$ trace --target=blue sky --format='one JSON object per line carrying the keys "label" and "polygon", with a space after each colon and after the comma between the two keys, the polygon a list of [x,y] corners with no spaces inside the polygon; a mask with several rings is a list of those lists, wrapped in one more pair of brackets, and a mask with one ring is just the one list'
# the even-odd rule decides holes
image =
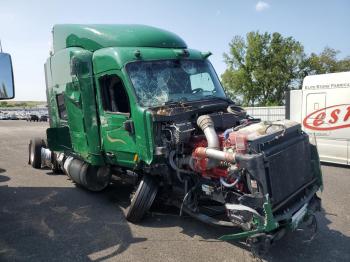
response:
{"label": "blue sky", "polygon": [[249,0],[200,0],[174,1],[162,0],[135,1],[131,0],[67,1],[42,1],[30,0],[26,1],[8,0],[1,0],[0,9],[0,36],[4,51],[11,53],[13,61],[16,87],[16,100],[45,100],[45,86],[43,70],[43,65],[49,53],[49,47],[52,25],[59,23],[102,23],[145,24],[155,26],[175,32],[185,40],[189,47],[205,51],[210,50],[213,54],[211,60],[219,75],[223,73],[225,69],[222,54],[228,51],[228,44],[234,35],[244,35],[250,31],[273,32],[279,32],[285,36],[292,36],[304,45],[306,53],[314,52],[319,53],[326,45],[341,51],[340,58],[350,55],[350,1],[336,0],[332,1],[312,0],[307,1],[267,0],[263,1]]}

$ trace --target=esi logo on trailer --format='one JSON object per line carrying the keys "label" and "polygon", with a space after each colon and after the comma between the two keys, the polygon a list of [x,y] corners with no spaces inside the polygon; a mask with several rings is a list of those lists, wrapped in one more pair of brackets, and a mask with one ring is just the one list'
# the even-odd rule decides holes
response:
{"label": "esi logo on trailer", "polygon": [[340,129],[350,127],[350,104],[342,104],[338,105],[335,105],[320,109],[308,115],[304,118],[303,123],[304,127],[312,130],[323,131]]}

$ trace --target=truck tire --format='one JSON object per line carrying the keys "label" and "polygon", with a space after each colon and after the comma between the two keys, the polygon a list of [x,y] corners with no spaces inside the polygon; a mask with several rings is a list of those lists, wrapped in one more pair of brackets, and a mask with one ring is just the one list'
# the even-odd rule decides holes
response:
{"label": "truck tire", "polygon": [[40,138],[34,138],[30,140],[29,147],[29,164],[31,164],[33,168],[40,169],[41,167],[41,147],[44,146],[44,143],[42,139]]}
{"label": "truck tire", "polygon": [[150,176],[145,175],[139,184],[137,189],[131,200],[131,203],[127,210],[126,217],[127,220],[133,223],[136,223],[142,220],[142,219],[146,213],[150,208],[156,196],[158,189],[158,185],[154,178]]}

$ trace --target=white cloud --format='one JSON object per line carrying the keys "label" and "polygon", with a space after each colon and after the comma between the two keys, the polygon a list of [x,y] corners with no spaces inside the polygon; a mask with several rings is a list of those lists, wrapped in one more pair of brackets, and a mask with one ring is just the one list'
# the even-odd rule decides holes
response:
{"label": "white cloud", "polygon": [[257,12],[261,12],[270,8],[270,5],[266,2],[262,1],[258,1],[258,2],[255,7],[255,8]]}

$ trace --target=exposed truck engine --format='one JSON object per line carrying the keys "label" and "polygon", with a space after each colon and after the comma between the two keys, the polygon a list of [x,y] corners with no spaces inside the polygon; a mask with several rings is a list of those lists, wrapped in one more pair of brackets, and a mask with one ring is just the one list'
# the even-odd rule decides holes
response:
{"label": "exposed truck engine", "polygon": [[[288,219],[300,209],[308,205],[310,214],[320,208],[320,200],[315,194],[321,181],[317,153],[315,146],[309,143],[309,138],[301,129],[300,124],[289,120],[269,122],[264,122],[248,117],[242,108],[230,104],[226,110],[194,117],[188,115],[192,108],[182,107],[174,108],[166,113],[163,108],[157,110],[154,117],[161,131],[160,137],[163,142],[163,153],[167,152],[170,167],[175,173],[173,178],[176,182],[174,186],[179,191],[184,190],[183,198],[177,203],[181,210],[207,223],[226,226],[230,226],[229,222],[242,228],[247,236],[259,233],[259,225],[271,226],[273,233],[279,223],[287,223]],[[225,214],[224,219],[218,220],[206,214],[206,209],[215,206],[215,215]],[[282,233],[267,234],[271,240]],[[300,222],[301,217],[292,218],[292,223]],[[172,117],[179,120],[173,122],[165,120]],[[222,239],[231,239],[235,236],[223,236]],[[186,116],[185,120],[180,120],[183,112]]]}

